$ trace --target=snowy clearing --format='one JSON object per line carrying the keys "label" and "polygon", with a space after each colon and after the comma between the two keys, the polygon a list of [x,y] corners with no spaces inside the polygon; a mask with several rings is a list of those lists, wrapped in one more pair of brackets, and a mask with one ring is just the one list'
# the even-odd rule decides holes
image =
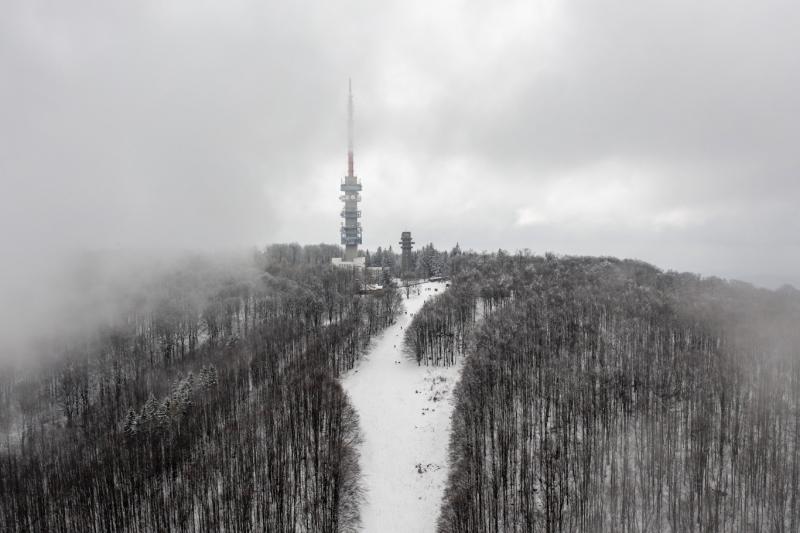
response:
{"label": "snowy clearing", "polygon": [[427,298],[443,291],[446,284],[430,282],[413,287],[410,298],[406,299],[403,291],[405,310],[394,324],[372,343],[368,352],[356,368],[343,377],[342,383],[359,415],[364,442],[361,448],[361,463],[365,500],[362,510],[362,530],[367,533],[423,533],[435,531],[447,472],[447,458],[450,430],[450,417],[453,409],[452,392],[460,374],[461,363],[449,368],[420,367],[403,353],[403,337],[408,324]]}

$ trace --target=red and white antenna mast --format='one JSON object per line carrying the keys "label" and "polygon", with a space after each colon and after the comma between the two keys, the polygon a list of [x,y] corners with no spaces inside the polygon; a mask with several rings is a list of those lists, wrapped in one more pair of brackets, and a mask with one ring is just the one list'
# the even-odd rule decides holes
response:
{"label": "red and white antenna mast", "polygon": [[353,154],[354,148],[354,129],[353,106],[352,81],[353,80],[349,79],[349,89],[348,112],[348,172],[347,176],[354,177],[354,158]]}

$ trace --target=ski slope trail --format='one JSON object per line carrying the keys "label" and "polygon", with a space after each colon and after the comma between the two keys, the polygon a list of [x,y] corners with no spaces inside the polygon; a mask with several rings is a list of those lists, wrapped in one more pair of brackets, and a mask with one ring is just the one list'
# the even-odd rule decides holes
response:
{"label": "ski slope trail", "polygon": [[435,533],[447,472],[447,459],[450,431],[450,417],[453,410],[452,392],[460,374],[461,364],[446,368],[420,367],[403,352],[404,334],[414,315],[428,298],[443,291],[446,284],[430,282],[413,287],[409,298],[402,292],[405,309],[394,324],[388,328],[374,341],[366,355],[356,367],[343,377],[342,383],[359,415],[363,439],[360,462],[366,501],[362,506],[362,531],[366,533]]}

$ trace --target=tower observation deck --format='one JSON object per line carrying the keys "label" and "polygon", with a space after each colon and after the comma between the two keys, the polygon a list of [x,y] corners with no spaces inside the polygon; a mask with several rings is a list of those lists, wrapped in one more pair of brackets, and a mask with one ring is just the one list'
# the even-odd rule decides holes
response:
{"label": "tower observation deck", "polygon": [[341,214],[342,221],[340,230],[341,238],[341,244],[345,246],[344,261],[351,262],[358,256],[358,245],[362,244],[362,228],[359,221],[361,214],[359,208],[362,186],[360,180],[355,176],[354,171],[353,143],[354,135],[353,106],[352,83],[349,88],[348,113],[348,140],[347,175],[342,179],[340,187],[342,194],[340,198],[344,205]]}

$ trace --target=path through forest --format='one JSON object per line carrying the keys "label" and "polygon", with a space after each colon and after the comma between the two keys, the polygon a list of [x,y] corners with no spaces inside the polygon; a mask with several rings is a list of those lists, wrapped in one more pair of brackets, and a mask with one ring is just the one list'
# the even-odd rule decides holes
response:
{"label": "path through forest", "polygon": [[414,313],[418,311],[426,299],[445,290],[445,283],[426,283],[412,288],[410,298],[403,297],[405,309],[396,322],[374,341],[366,355],[356,367],[342,379],[342,383],[359,415],[364,442],[361,448],[361,464],[366,500],[362,508],[362,530],[366,533],[434,533],[447,473],[447,455],[450,431],[450,416],[453,409],[452,392],[461,370],[461,364],[447,368],[420,367],[403,353],[403,337]]}

